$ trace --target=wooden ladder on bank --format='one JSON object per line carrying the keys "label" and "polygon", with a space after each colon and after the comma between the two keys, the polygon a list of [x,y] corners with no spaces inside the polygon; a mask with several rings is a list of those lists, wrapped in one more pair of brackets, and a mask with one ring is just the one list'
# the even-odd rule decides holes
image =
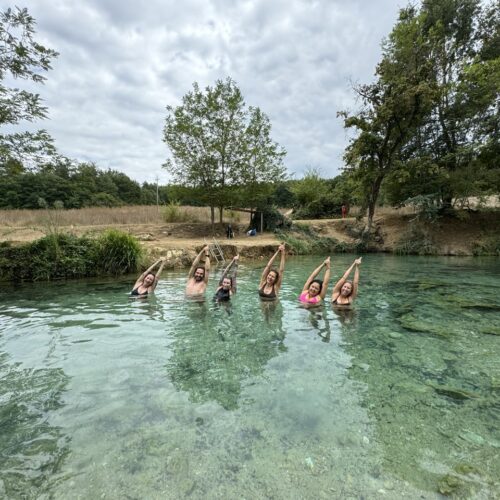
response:
{"label": "wooden ladder on bank", "polygon": [[205,238],[205,243],[208,245],[210,254],[215,260],[218,264],[223,263],[221,264],[225,263],[225,260],[223,252],[221,247],[218,241],[214,238],[211,242],[207,242]]}

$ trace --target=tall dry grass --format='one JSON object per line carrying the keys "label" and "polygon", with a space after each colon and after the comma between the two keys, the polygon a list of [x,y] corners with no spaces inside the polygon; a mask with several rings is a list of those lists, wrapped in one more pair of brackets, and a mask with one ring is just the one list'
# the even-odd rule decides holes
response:
{"label": "tall dry grass", "polygon": [[[140,205],[138,206],[110,207],[91,207],[78,209],[58,210],[52,210],[48,211],[44,209],[34,210],[27,209],[7,210],[0,210],[0,226],[15,227],[43,227],[47,226],[48,221],[56,219],[59,226],[94,226],[146,224],[160,224],[164,222],[161,207]],[[179,210],[186,214],[186,219],[193,222],[210,223],[210,207],[202,207],[180,206]],[[224,211],[224,222],[238,222],[240,214],[229,211]]]}

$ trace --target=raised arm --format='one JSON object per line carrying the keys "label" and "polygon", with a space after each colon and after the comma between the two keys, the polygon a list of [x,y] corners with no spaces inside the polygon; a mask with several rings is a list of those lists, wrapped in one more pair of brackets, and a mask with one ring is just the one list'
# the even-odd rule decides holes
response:
{"label": "raised arm", "polygon": [[278,249],[281,253],[281,256],[279,270],[279,276],[277,281],[275,284],[275,288],[278,292],[280,288],[282,283],[285,267],[285,262],[286,254],[285,245],[281,244]]}
{"label": "raised arm", "polygon": [[304,285],[302,292],[304,292],[308,290],[311,283],[316,277],[318,275],[325,264],[326,260],[318,266],[311,274]]}
{"label": "raised arm", "polygon": [[340,291],[343,285],[348,278],[353,269],[357,264],[357,262],[361,263],[361,258],[357,258],[345,272],[343,276],[338,280],[332,292],[332,300],[334,300],[334,295],[340,293]]}
{"label": "raised arm", "polygon": [[160,277],[161,274],[165,264],[165,258],[161,258],[161,263],[159,268],[155,276],[155,280],[152,286],[152,291],[154,291],[159,281]]}
{"label": "raised arm", "polygon": [[354,263],[355,265],[355,269],[353,283],[353,289],[351,295],[353,301],[356,298],[358,290],[359,278],[360,273],[359,268],[359,267],[361,263],[361,257],[357,259],[356,259]]}
{"label": "raised arm", "polygon": [[210,261],[208,249],[208,246],[206,246],[204,266],[205,271],[204,276],[204,280],[205,284],[208,284],[209,275],[210,267]]}
{"label": "raised arm", "polygon": [[[195,269],[197,268],[203,254],[208,254],[208,250],[209,248],[207,244],[206,246],[202,248],[202,249],[196,257],[193,262],[188,275],[188,279],[193,277],[194,275]],[[205,268],[205,276],[206,274],[206,266]]]}
{"label": "raised arm", "polygon": [[133,287],[134,289],[142,283],[144,279],[162,260],[161,258],[154,263],[145,271],[142,273],[136,281]]}
{"label": "raised arm", "polygon": [[265,284],[266,278],[271,268],[273,263],[277,256],[280,252],[283,245],[280,245],[275,253],[270,259],[268,263],[264,269],[261,276],[260,284],[259,288],[263,286]]}
{"label": "raised arm", "polygon": [[323,263],[326,267],[322,288],[320,294],[321,298],[323,299],[325,298],[329,282],[330,276],[330,257],[328,257]]}

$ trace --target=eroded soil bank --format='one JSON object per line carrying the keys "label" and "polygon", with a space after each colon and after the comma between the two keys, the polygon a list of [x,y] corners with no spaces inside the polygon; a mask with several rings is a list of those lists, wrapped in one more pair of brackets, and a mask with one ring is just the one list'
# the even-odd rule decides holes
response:
{"label": "eroded soil bank", "polygon": [[[420,245],[425,244],[428,252],[437,255],[477,255],[488,252],[480,250],[499,238],[500,230],[500,212],[468,212],[459,217],[441,218],[432,223],[416,221],[413,215],[388,215],[376,217],[373,238],[367,249],[372,252],[397,252],[401,247],[418,249]],[[205,223],[161,223],[159,224],[134,224],[112,225],[74,226],[58,228],[62,232],[70,232],[78,235],[98,233],[112,227],[130,233],[137,237],[151,258],[162,256],[167,257],[167,267],[183,267],[189,265],[197,251],[205,244],[217,241],[221,247],[226,258],[238,253],[244,258],[253,259],[264,259],[274,252],[280,241],[275,233],[265,232],[254,237],[245,236],[246,224],[232,224],[236,236],[232,239],[226,239],[224,227],[217,226],[214,236],[211,226]],[[327,237],[348,245],[355,245],[359,240],[359,232],[365,222],[353,218],[330,219],[295,221],[294,225],[307,227],[309,234],[295,234],[300,238]],[[0,241],[8,241],[14,244],[32,241],[45,235],[43,227],[22,227],[2,226],[0,230]]]}

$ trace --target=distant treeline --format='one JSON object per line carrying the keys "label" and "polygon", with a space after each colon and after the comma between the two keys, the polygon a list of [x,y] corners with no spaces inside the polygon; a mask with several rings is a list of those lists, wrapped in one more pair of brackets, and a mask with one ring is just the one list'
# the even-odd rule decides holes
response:
{"label": "distant treeline", "polygon": [[[124,173],[112,170],[100,170],[94,164],[81,163],[76,165],[63,163],[55,165],[47,165],[35,170],[27,170],[19,165],[0,165],[0,208],[7,209],[32,209],[58,206],[62,208],[79,208],[93,206],[103,206],[110,207],[124,205],[155,204],[157,200],[157,189],[156,184],[146,183],[141,184],[131,179]],[[166,187],[158,186],[158,193],[159,203],[169,202]]]}

